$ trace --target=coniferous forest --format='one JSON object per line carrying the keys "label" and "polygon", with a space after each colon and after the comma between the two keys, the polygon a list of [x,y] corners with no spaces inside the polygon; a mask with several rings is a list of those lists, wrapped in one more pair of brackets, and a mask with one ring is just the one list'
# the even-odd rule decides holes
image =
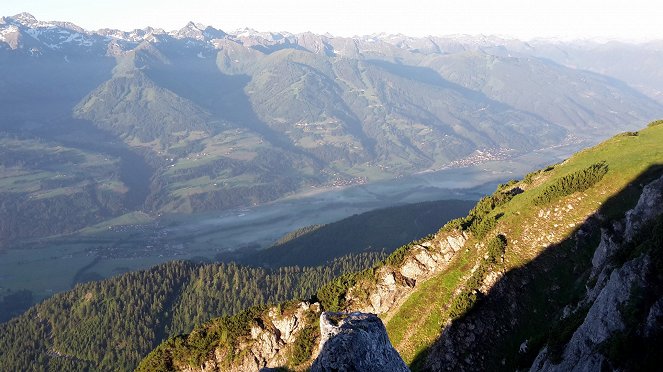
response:
{"label": "coniferous forest", "polygon": [[26,370],[132,370],[144,356],[164,339],[185,332],[215,316],[235,314],[250,306],[275,303],[294,298],[308,298],[320,287],[338,275],[367,268],[383,257],[383,253],[372,252],[342,257],[322,266],[304,268],[295,266],[269,269],[229,264],[196,264],[184,261],[169,262],[144,271],[128,273],[107,280],[77,285],[73,290],[58,294],[31,308],[24,314],[0,325],[0,358],[3,370],[13,371]]}

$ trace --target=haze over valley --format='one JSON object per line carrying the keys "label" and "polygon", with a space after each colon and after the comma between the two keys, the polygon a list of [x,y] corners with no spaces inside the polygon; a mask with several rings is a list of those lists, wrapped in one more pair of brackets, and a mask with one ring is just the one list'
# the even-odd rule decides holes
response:
{"label": "haze over valley", "polygon": [[[75,282],[113,275],[177,258],[216,259],[268,247],[284,234],[309,225],[328,223],[377,208],[440,199],[476,200],[501,182],[516,178],[617,133],[634,130],[663,114],[663,43],[524,41],[494,37],[412,37],[384,34],[350,37],[284,32],[230,31],[193,23],[171,32],[152,27],[128,32],[110,29],[87,31],[71,23],[43,21],[24,13],[0,19],[0,236],[0,286],[7,292],[30,288],[37,299],[68,288]],[[27,281],[20,272],[42,272]]]}

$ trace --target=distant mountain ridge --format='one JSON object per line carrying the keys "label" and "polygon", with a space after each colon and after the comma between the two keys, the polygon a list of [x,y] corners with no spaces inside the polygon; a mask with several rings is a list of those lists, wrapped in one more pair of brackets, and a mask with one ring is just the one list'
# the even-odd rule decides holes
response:
{"label": "distant mountain ridge", "polygon": [[[88,209],[94,204],[99,211],[91,217],[67,219],[66,233],[136,209],[153,213],[191,213],[260,204],[315,188],[355,185],[475,162],[479,159],[502,159],[568,143],[593,142],[661,116],[663,109],[656,85],[642,85],[658,75],[659,43],[628,47],[526,42],[489,37],[411,37],[385,34],[346,38],[308,33],[260,32],[248,29],[228,32],[191,22],[175,32],[152,27],[128,32],[109,29],[89,31],[67,22],[43,22],[26,13],[0,19],[0,109],[8,114],[0,123],[0,138],[8,148],[32,148],[37,155],[41,150],[25,142],[35,140],[41,145],[91,153],[56,170],[71,179],[64,183],[35,182],[52,176],[53,166],[42,163],[0,162],[10,173],[0,191],[0,199],[13,201],[0,210],[0,216],[23,210],[52,210],[55,202],[76,205],[81,198]],[[622,50],[647,59],[647,65],[621,63],[619,72],[602,60],[593,67],[587,55],[598,48],[606,59]],[[132,186],[121,166],[127,156],[143,158],[146,170],[139,174],[143,198],[127,197]],[[70,167],[93,167],[92,159],[108,159],[101,177],[87,178]],[[0,236],[0,240],[51,234],[53,229],[34,228],[30,233],[11,231]],[[111,146],[102,153],[95,147],[101,141]],[[625,80],[601,74],[604,70]],[[25,200],[15,204],[19,193]],[[572,68],[576,61],[583,69]]]}

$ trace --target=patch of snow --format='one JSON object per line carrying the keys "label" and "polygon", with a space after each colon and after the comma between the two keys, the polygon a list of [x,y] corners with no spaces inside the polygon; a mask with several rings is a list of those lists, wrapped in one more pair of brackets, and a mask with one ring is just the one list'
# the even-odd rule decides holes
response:
{"label": "patch of snow", "polygon": [[[82,36],[80,34],[76,33],[72,33],[62,42],[66,43],[70,43],[75,40],[78,39],[82,38]],[[64,32],[60,31],[61,34]]]}
{"label": "patch of snow", "polygon": [[11,25],[1,30],[0,31],[0,41],[7,42],[6,35],[14,33],[19,32],[19,28],[13,25]]}
{"label": "patch of snow", "polygon": [[143,40],[154,43],[158,43],[160,40],[152,33],[151,33],[142,38],[144,39]]}
{"label": "patch of snow", "polygon": [[240,33],[236,34],[237,37],[249,37],[253,35],[253,33],[248,29],[244,29],[246,30]]}
{"label": "patch of snow", "polygon": [[9,25],[9,26],[1,30],[0,31],[0,35],[2,35],[19,31],[18,27],[17,27],[13,25]]}
{"label": "patch of snow", "polygon": [[203,52],[199,52],[197,55],[198,58],[205,59],[206,57],[201,53]]}
{"label": "patch of snow", "polygon": [[39,35],[40,37],[42,33],[42,31],[38,29],[34,29],[30,28],[31,29],[26,30],[26,33],[36,39],[39,39]]}

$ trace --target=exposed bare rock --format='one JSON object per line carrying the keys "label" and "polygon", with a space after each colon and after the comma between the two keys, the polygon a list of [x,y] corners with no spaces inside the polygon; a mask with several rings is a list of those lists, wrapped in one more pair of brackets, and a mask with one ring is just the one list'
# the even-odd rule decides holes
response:
{"label": "exposed bare rock", "polygon": [[618,250],[620,246],[615,240],[614,234],[613,234],[606,229],[601,229],[601,238],[600,243],[594,253],[592,260],[593,274],[596,275],[604,266],[608,258],[612,256]]}
{"label": "exposed bare rock", "polygon": [[252,372],[267,368],[278,368],[287,364],[287,352],[292,344],[296,341],[297,335],[306,325],[305,318],[312,313],[316,315],[321,311],[318,303],[311,304],[306,302],[300,302],[294,310],[290,310],[283,314],[275,307],[270,309],[267,313],[267,319],[254,322],[250,330],[250,336],[240,343],[240,349],[245,351],[243,358],[238,362],[229,367],[224,362],[228,356],[226,350],[216,349],[213,357],[198,368],[194,368],[187,366],[180,366],[179,370],[191,372],[198,371],[202,372],[223,371],[241,371]]}
{"label": "exposed bare rock", "polygon": [[486,276],[483,281],[481,286],[479,289],[481,293],[487,294],[497,283],[503,276],[503,273],[499,271],[490,271]]}
{"label": "exposed bare rock", "polygon": [[629,241],[633,239],[647,223],[662,212],[661,207],[663,204],[663,177],[657,180],[652,182],[645,186],[636,206],[626,214],[625,233],[626,240]]}
{"label": "exposed bare rock", "polygon": [[420,263],[426,267],[427,271],[433,270],[438,266],[438,262],[441,258],[438,254],[432,253],[423,247],[419,247],[414,254],[415,259]]}
{"label": "exposed bare rock", "polygon": [[467,235],[466,237],[464,233],[461,235],[450,235],[446,237],[446,241],[451,248],[452,248],[454,252],[456,252],[462,248],[467,240]]}
{"label": "exposed bare rock", "polygon": [[[663,212],[663,176],[645,186],[636,206],[627,212],[622,222],[613,223],[612,229],[601,229],[601,241],[594,254],[592,261],[592,277],[596,283],[587,292],[580,305],[589,306],[589,310],[582,323],[575,331],[564,349],[560,363],[554,363],[550,360],[549,352],[545,347],[538,355],[531,368],[532,371],[574,370],[585,371],[601,370],[608,362],[599,351],[600,345],[625,328],[624,317],[621,310],[634,293],[647,287],[647,273],[651,271],[649,255],[643,255],[626,262],[621,266],[610,263],[612,258],[638,236],[647,224]],[[663,322],[663,298],[651,305],[644,327],[644,336],[658,332]]]}
{"label": "exposed bare rock", "polygon": [[438,273],[446,267],[457,251],[463,247],[468,238],[465,234],[454,231],[450,232],[439,232],[433,239],[414,245],[404,260],[397,268],[384,266],[375,274],[378,279],[373,288],[351,288],[346,297],[353,310],[369,313],[382,314],[387,312],[396,306],[410,293],[420,280],[424,280]]}
{"label": "exposed bare rock", "polygon": [[548,360],[547,351],[541,352],[533,364],[531,371],[554,371],[567,370],[590,371],[601,370],[603,358],[598,351],[600,344],[608,339],[611,335],[625,327],[620,309],[630,297],[633,290],[639,288],[644,288],[647,282],[644,277],[650,260],[645,255],[628,263],[613,272],[608,283],[590,307],[584,321],[575,332],[565,348],[563,353],[561,362],[557,364]]}
{"label": "exposed bare rock", "polygon": [[660,297],[654,304],[650,309],[647,318],[645,326],[644,333],[646,337],[650,337],[654,334],[662,332],[663,328],[663,297]]}
{"label": "exposed bare rock", "polygon": [[375,371],[410,371],[391,344],[382,321],[375,314],[357,313],[335,313],[323,312],[320,318],[320,330],[321,334],[320,347],[321,351],[311,367],[311,372],[322,371],[364,371],[368,372]]}
{"label": "exposed bare rock", "polygon": [[393,272],[387,272],[382,278],[382,282],[387,288],[391,289],[395,289],[396,285],[396,282],[395,277]]}
{"label": "exposed bare rock", "polygon": [[295,334],[301,327],[302,320],[305,316],[305,312],[309,310],[309,306],[305,303],[303,303],[296,309],[295,313],[289,316],[279,317],[274,308],[270,310],[269,315],[270,319],[272,319],[272,323],[279,332],[278,332],[282,341],[286,343],[291,343],[295,341]]}
{"label": "exposed bare rock", "polygon": [[405,277],[413,279],[417,279],[424,275],[424,274],[428,272],[427,268],[421,265],[419,261],[413,258],[408,258],[400,269],[400,273]]}

